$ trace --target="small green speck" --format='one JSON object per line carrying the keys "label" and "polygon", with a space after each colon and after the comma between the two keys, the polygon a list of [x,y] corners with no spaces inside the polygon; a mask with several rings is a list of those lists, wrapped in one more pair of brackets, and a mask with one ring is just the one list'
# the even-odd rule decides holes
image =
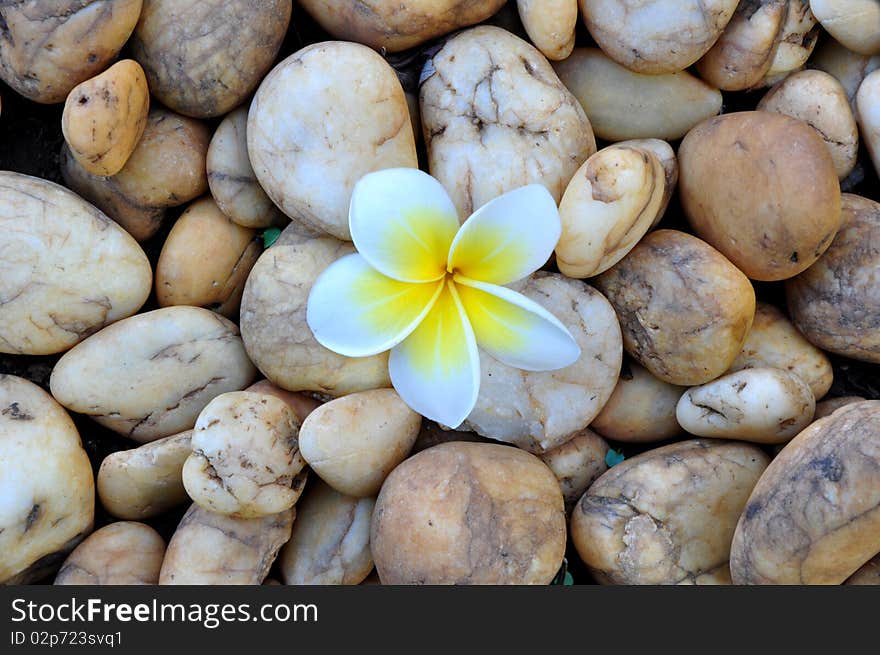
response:
{"label": "small green speck", "polygon": [[269,228],[263,232],[262,236],[263,240],[264,248],[268,248],[272,246],[277,240],[281,234],[281,230],[278,228]]}
{"label": "small green speck", "polygon": [[614,466],[624,461],[625,457],[623,453],[613,449],[609,449],[606,454],[605,459],[605,463],[609,468]]}

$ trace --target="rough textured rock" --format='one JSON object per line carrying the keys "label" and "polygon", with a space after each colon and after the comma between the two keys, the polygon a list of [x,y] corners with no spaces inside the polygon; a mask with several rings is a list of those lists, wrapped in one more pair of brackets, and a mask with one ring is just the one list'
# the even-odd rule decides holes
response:
{"label": "rough textured rock", "polygon": [[243,518],[254,518],[276,514],[293,507],[302,492],[306,474],[300,475],[305,465],[298,443],[298,420],[286,403],[277,397],[253,392],[240,391],[224,393],[213,399],[200,413],[193,430],[191,442],[192,452],[182,468],[183,482],[189,496],[203,508],[216,513]]}
{"label": "rough textured rock", "polygon": [[108,324],[133,314],[146,302],[152,283],[152,272],[147,257],[135,241],[97,209],[62,187],[47,181],[11,172],[0,172],[0,232],[3,236],[0,246],[0,353],[39,355],[62,352]]}
{"label": "rough textured rock", "polygon": [[750,493],[768,464],[769,458],[755,446],[709,440],[689,440],[648,451],[614,466],[593,484],[574,509],[571,522],[572,539],[579,554],[599,582],[605,584],[729,584],[728,558],[736,523]]}
{"label": "rough textured rock", "polygon": [[480,26],[453,36],[426,64],[421,77],[420,106],[430,172],[448,190],[463,222],[475,210],[490,200],[510,190],[531,183],[543,183],[558,202],[572,175],[597,148],[589,120],[575,97],[563,85],[544,56],[531,45],[502,29],[490,26]]}
{"label": "rough textured rock", "polygon": [[737,525],[731,552],[731,573],[735,584],[840,584],[876,554],[880,540],[880,401],[866,401],[845,406],[829,416],[815,422],[793,439],[774,459],[752,492]]}
{"label": "rough textured rock", "polygon": [[251,519],[240,519],[209,512],[193,504],[182,518],[168,545],[159,578],[159,585],[260,585],[266,577],[282,545],[289,540],[296,512],[293,508],[275,515]]}
{"label": "rough textured rock", "polygon": [[292,0],[145,0],[142,12],[130,43],[133,56],[143,66],[149,80],[151,92],[166,106],[183,114],[196,117],[211,117],[225,114],[245,100],[263,77],[277,55],[289,25],[292,8]]}
{"label": "rough textured rock", "polygon": [[28,2],[5,2],[0,20],[0,78],[25,97],[41,103],[61,103],[73,87],[101,72],[117,54],[132,33],[142,9],[142,0],[32,0]]}
{"label": "rough textured rock", "polygon": [[708,382],[728,369],[741,349],[753,320],[755,311],[755,293],[748,279],[722,255],[708,244],[688,234],[673,230],[657,230],[646,237],[618,264],[595,279],[596,287],[605,294],[619,316],[625,350],[655,376],[671,384],[689,386]]}
{"label": "rough textured rock", "polygon": [[706,437],[724,438],[761,443],[783,443],[789,441],[813,420],[815,400],[809,387],[795,374],[777,368],[751,368],[725,375],[698,387],[693,387],[683,394],[677,406],[676,416],[680,425],[691,434]]}
{"label": "rough textured rock", "polygon": [[463,429],[471,429],[486,437],[511,443],[535,453],[540,453],[564,443],[593,420],[613,392],[620,370],[622,354],[620,327],[612,307],[600,293],[580,281],[568,279],[560,275],[539,272],[529,279],[520,291],[555,315],[568,329],[580,347],[583,354],[574,364],[556,371],[531,372],[513,368],[501,363],[485,353],[481,353],[481,384],[476,406],[465,422]]}
{"label": "rough textured rock", "polygon": [[843,225],[830,247],[816,263],[804,272],[786,283],[786,294],[792,321],[809,341],[820,348],[859,360],[880,363],[880,288],[876,281],[880,265],[880,250],[876,245],[880,232],[880,203],[859,196],[844,194],[842,198],[843,210]]}

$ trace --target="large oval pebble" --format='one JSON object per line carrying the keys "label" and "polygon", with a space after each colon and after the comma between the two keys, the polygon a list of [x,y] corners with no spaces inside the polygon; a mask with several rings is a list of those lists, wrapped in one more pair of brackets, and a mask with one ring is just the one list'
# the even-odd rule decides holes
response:
{"label": "large oval pebble", "polygon": [[248,150],[256,177],[272,201],[290,217],[304,221],[341,239],[349,239],[348,208],[354,185],[365,174],[381,169],[397,167],[418,167],[414,137],[404,92],[394,71],[380,55],[365,46],[342,42],[325,42],[308,46],[279,63],[261,83],[250,109],[247,128]]}
{"label": "large oval pebble", "polygon": [[96,208],[61,186],[41,179],[10,172],[0,172],[0,353],[39,355],[64,351],[106,325],[136,312],[147,299],[152,285],[152,271],[146,256],[134,239]]}
{"label": "large oval pebble", "polygon": [[91,466],[76,429],[68,414],[46,392],[27,380],[14,376],[0,375],[0,523],[0,584],[23,584],[40,579],[59,565],[65,556],[91,530],[94,516],[94,485]]}
{"label": "large oval pebble", "polygon": [[179,306],[151,311],[119,322],[92,336],[64,355],[55,366],[50,381],[53,396],[67,408],[90,416],[106,427],[138,441],[145,442],[192,428],[200,411],[215,397],[225,392],[243,389],[254,378],[255,370],[247,356],[235,325],[217,314],[202,308]]}

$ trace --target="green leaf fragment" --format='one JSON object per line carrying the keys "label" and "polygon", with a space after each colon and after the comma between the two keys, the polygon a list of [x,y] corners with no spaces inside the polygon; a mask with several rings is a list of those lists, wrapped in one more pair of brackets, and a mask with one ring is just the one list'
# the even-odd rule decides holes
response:
{"label": "green leaf fragment", "polygon": [[281,234],[281,230],[278,228],[269,228],[263,232],[262,236],[263,240],[264,248],[268,248],[272,246],[277,240]]}
{"label": "green leaf fragment", "polygon": [[625,457],[623,453],[610,448],[609,449],[606,454],[605,458],[605,462],[608,467],[612,467],[624,461]]}

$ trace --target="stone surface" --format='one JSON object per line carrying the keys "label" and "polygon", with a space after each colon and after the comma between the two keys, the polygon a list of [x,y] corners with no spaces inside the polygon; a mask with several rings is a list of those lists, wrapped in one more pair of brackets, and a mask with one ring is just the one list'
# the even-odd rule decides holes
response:
{"label": "stone surface", "polygon": [[154,529],[142,523],[121,521],[106,526],[92,533],[68,556],[54,580],[54,585],[94,585],[101,586],[124,585],[154,585],[158,583],[160,569],[165,552],[165,542]]}
{"label": "stone surface", "polygon": [[343,42],[325,42],[307,46],[278,64],[262,81],[249,111],[247,134],[249,157],[257,178],[269,197],[285,214],[341,239],[349,240],[348,208],[355,183],[365,174],[381,169],[399,167],[418,167],[414,137],[403,90],[395,72],[377,53],[362,45]]}
{"label": "stone surface", "polygon": [[0,374],[0,505],[0,584],[24,584],[39,580],[54,571],[65,557],[92,529],[94,516],[94,482],[88,456],[82,447],[79,435],[68,414],[45,392],[26,379]]}
{"label": "stone surface", "polygon": [[420,97],[421,114],[430,172],[449,192],[463,222],[475,210],[490,200],[512,189],[532,183],[543,183],[558,202],[574,172],[597,149],[589,120],[577,100],[563,85],[544,56],[530,44],[498,27],[482,26],[459,33],[448,41],[423,67]]}
{"label": "stone surface", "polygon": [[0,353],[39,355],[62,352],[108,324],[134,314],[146,301],[152,285],[152,271],[146,255],[134,240],[96,208],[62,187],[41,179],[10,172],[0,172],[0,231],[3,235],[0,245]]}
{"label": "stone surface", "polygon": [[55,366],[50,381],[53,396],[67,408],[88,415],[106,427],[140,442],[146,442],[192,428],[198,415],[211,399],[225,392],[242,389],[253,380],[255,371],[245,352],[236,325],[207,309],[181,306],[159,309],[132,317],[102,330],[66,353]]}

